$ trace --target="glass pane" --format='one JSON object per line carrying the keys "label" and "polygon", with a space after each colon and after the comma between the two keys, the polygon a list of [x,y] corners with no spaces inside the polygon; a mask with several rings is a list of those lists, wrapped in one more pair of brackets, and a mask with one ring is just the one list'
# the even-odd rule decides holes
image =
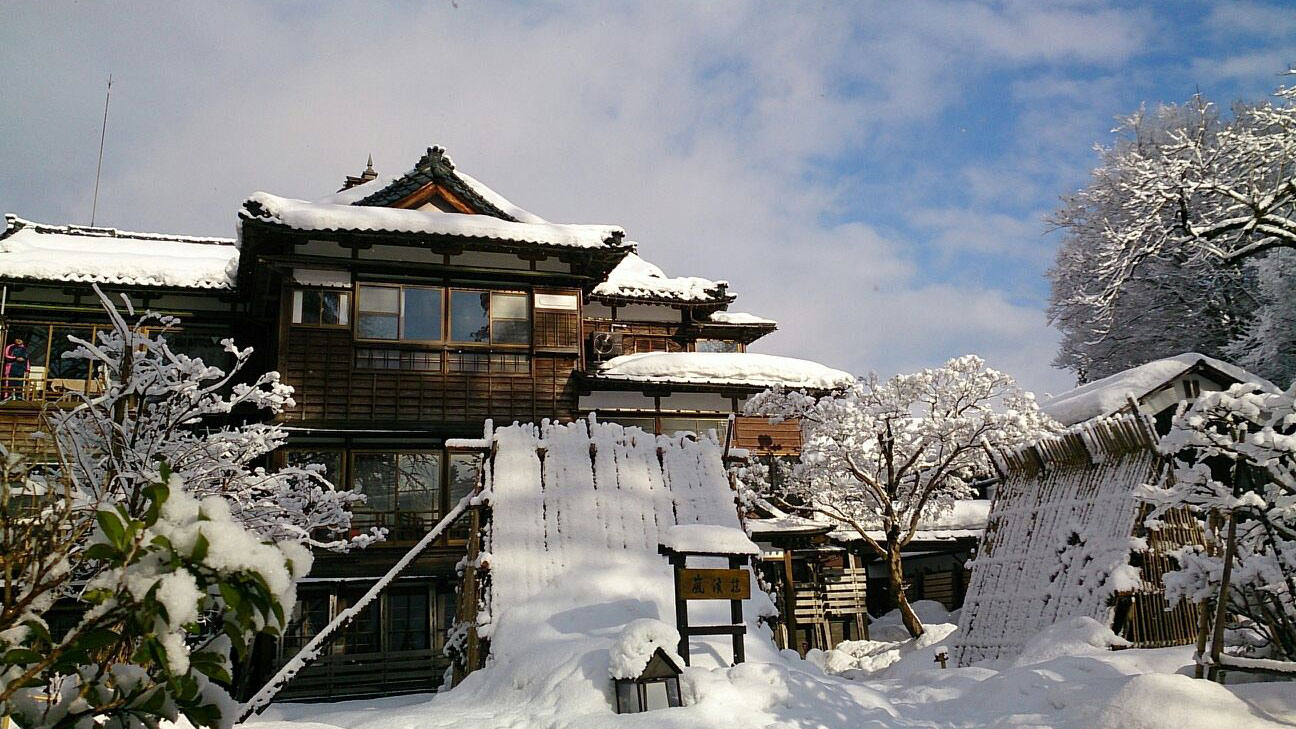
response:
{"label": "glass pane", "polygon": [[[342,644],[340,651],[348,654],[367,653],[376,653],[380,651],[379,614],[380,599],[375,599],[353,619],[338,642]],[[339,596],[338,602],[339,611],[345,609],[359,600],[366,590],[358,589]]]}
{"label": "glass pane", "polygon": [[324,627],[329,623],[329,596],[325,593],[308,594],[300,595],[294,606],[289,627],[284,637],[285,657],[289,657],[293,651],[299,650]]}
{"label": "glass pane", "polygon": [[695,348],[697,352],[726,353],[735,353],[739,351],[737,342],[729,340],[703,339],[696,340]]}
{"label": "glass pane", "polygon": [[639,713],[641,709],[638,704],[638,685],[630,681],[617,680],[616,683],[617,705],[617,712],[621,714],[634,713]]}
{"label": "glass pane", "polygon": [[399,314],[399,303],[400,289],[393,287],[366,285],[361,284],[358,288],[358,307],[359,311],[380,312],[395,314]]}
{"label": "glass pane", "polygon": [[525,294],[515,294],[493,293],[491,316],[496,319],[528,319],[527,297]]}
{"label": "glass pane", "polygon": [[530,322],[525,320],[494,320],[493,339],[494,343],[513,344],[527,344],[530,340]]}
{"label": "glass pane", "polygon": [[438,288],[411,288],[404,289],[405,301],[403,339],[420,340],[441,340],[441,322],[442,290]]}
{"label": "glass pane", "polygon": [[[92,331],[91,327],[53,327],[50,345],[48,378],[53,379],[66,379],[85,380],[89,373],[89,363],[86,359],[78,358],[64,358],[62,354],[75,350],[79,345],[74,344],[67,339],[68,335],[73,335],[87,341],[91,341]],[[62,383],[66,386],[75,387],[74,383]]]}
{"label": "glass pane", "polygon": [[428,609],[428,596],[426,588],[414,590],[391,590],[387,597],[388,619],[388,651],[401,651],[424,650],[430,648],[430,625]]}
{"label": "glass pane", "polygon": [[325,467],[321,476],[335,485],[339,483],[342,473],[342,451],[312,450],[285,450],[286,466],[302,468],[311,465],[321,465]]}
{"label": "glass pane", "polygon": [[182,353],[196,359],[201,359],[205,365],[221,367],[226,370],[232,363],[232,355],[225,350],[221,340],[224,336],[220,334],[204,333],[198,330],[171,331],[164,336],[172,352]]}
{"label": "glass pane", "polygon": [[320,324],[331,324],[335,325],[347,323],[347,294],[335,292],[320,292],[322,308],[320,319]]}
{"label": "glass pane", "polygon": [[300,292],[302,300],[301,317],[300,323],[309,324],[321,324],[322,292],[314,290],[304,290]]}
{"label": "glass pane", "polygon": [[357,319],[357,336],[366,339],[396,339],[398,332],[398,317],[394,315],[359,313]]}
{"label": "glass pane", "polygon": [[645,694],[645,710],[652,710],[666,708],[670,706],[668,698],[668,693],[665,683],[660,681],[655,681],[644,684]]}
{"label": "glass pane", "polygon": [[28,327],[21,324],[15,324],[11,329],[11,335],[10,343],[19,338],[23,339],[28,351],[28,365],[34,367],[45,367],[47,363],[47,353],[49,342],[49,327],[41,325]]}
{"label": "glass pane", "polygon": [[368,497],[365,506],[353,509],[358,512],[391,512],[394,508],[394,496],[397,479],[397,456],[393,454],[356,454],[354,461],[354,472],[352,482],[352,489]]}
{"label": "glass pane", "polygon": [[450,469],[449,478],[449,503],[452,508],[462,498],[476,488],[478,483],[480,467],[480,456],[476,454],[454,453],[449,456]]}
{"label": "glass pane", "polygon": [[469,291],[452,291],[451,296],[452,317],[451,328],[451,340],[467,342],[489,342],[489,321],[488,317],[489,293]]}
{"label": "glass pane", "polygon": [[419,453],[399,455],[400,475],[397,506],[400,510],[432,514],[439,513],[440,471],[440,455],[433,453]]}

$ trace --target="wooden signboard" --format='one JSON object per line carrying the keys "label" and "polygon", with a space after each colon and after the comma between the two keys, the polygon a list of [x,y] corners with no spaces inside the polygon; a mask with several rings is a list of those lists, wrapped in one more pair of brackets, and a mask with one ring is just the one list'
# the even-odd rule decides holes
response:
{"label": "wooden signboard", "polygon": [[678,593],[683,600],[739,600],[750,599],[751,595],[749,573],[742,569],[691,569],[685,568],[677,571]]}

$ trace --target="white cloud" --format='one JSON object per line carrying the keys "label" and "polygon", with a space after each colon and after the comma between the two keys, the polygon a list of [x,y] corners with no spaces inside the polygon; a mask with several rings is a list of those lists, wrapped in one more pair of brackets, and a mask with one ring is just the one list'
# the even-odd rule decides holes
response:
{"label": "white cloud", "polygon": [[[131,228],[230,234],[238,201],[257,188],[305,198],[329,192],[371,152],[384,172],[403,170],[430,144],[444,144],[465,169],[523,205],[557,221],[623,223],[650,258],[674,273],[729,278],[741,296],[737,307],[780,318],[784,326],[767,347],[862,371],[910,369],[978,349],[995,364],[1033,382],[1050,382],[1054,337],[1044,326],[1039,304],[973,281],[934,285],[924,276],[932,250],[971,248],[986,256],[1022,256],[1002,266],[1043,269],[1032,248],[1044,160],[1030,157],[1074,142],[1081,125],[1026,145],[1018,160],[1032,172],[995,187],[983,171],[1003,174],[997,158],[959,171],[978,190],[971,201],[925,201],[911,222],[931,235],[920,242],[868,219],[869,210],[926,195],[922,188],[856,201],[838,175],[867,174],[869,159],[886,159],[893,143],[961,105],[993,69],[1092,64],[1106,69],[1137,53],[1147,31],[1139,13],[1063,4],[924,2],[905,8],[888,3],[799,6],[770,2],[503,5],[378,3],[189,5],[158,2],[124,7],[55,3],[7,8],[0,32],[0,95],[4,100],[0,204],[31,217],[83,223],[88,214],[104,75],[116,74],[99,222]],[[980,210],[972,202],[1009,199],[1028,181],[1037,189],[1016,195],[1017,211]],[[865,210],[841,224],[841,209]],[[1026,131],[1048,135],[1045,123]],[[879,187],[907,181],[870,180]]]}

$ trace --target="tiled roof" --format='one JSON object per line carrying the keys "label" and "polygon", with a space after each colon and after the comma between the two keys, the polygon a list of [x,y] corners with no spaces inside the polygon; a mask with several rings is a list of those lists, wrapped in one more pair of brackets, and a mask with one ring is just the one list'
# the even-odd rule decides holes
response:
{"label": "tiled roof", "polygon": [[233,239],[132,232],[103,227],[49,225],[28,221],[7,213],[5,230],[0,235],[0,278],[179,288],[233,289],[240,252]]}

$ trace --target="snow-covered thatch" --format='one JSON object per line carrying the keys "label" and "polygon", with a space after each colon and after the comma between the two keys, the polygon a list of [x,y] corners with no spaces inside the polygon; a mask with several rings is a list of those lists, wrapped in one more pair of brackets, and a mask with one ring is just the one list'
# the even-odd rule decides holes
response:
{"label": "snow-covered thatch", "polygon": [[1197,353],[1191,352],[1152,361],[1043,400],[1040,408],[1064,425],[1074,425],[1097,417],[1115,414],[1125,409],[1130,398],[1140,402],[1149,395],[1159,390],[1194,368],[1203,368],[1233,381],[1217,383],[1225,387],[1234,382],[1258,382],[1272,391],[1278,391],[1270,382],[1227,362]]}
{"label": "snow-covered thatch", "polygon": [[233,289],[240,252],[232,239],[131,232],[102,227],[46,225],[25,220],[13,215],[6,215],[6,228],[0,236],[0,278],[178,288]]}
{"label": "snow-covered thatch", "polygon": [[598,296],[659,301],[697,302],[723,300],[727,297],[725,290],[728,284],[724,281],[715,281],[698,277],[668,277],[661,268],[646,261],[636,254],[631,252],[613,270],[606,279],[593,289],[593,295]]}
{"label": "snow-covered thatch", "polygon": [[1142,414],[1126,414],[1089,423],[1007,454],[999,460],[1007,475],[997,491],[979,552],[971,564],[971,576],[961,617],[957,656],[959,665],[1017,655],[1026,639],[1053,624],[1082,615],[1109,626],[1113,618],[1112,598],[1119,592],[1160,593],[1160,586],[1149,584],[1130,562],[1131,552],[1148,550],[1147,542],[1134,536],[1141,505],[1134,495],[1139,486],[1156,480],[1158,457],[1151,424]]}
{"label": "snow-covered thatch", "polygon": [[652,352],[625,355],[608,360],[598,371],[599,379],[652,383],[664,383],[769,386],[782,385],[789,388],[830,389],[849,386],[856,379],[851,374],[808,360],[753,353]]}

